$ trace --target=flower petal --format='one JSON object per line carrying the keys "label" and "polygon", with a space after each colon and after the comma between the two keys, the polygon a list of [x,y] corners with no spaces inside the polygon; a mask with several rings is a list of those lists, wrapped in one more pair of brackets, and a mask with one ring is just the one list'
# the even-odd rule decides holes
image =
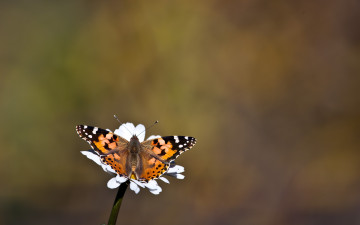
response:
{"label": "flower petal", "polygon": [[92,160],[97,164],[101,166],[105,172],[111,173],[115,173],[116,175],[116,173],[109,165],[105,164],[101,161],[100,156],[92,150],[87,150],[89,151],[82,151],[80,152],[88,158]]}
{"label": "flower petal", "polygon": [[183,179],[186,177],[182,174],[178,173],[166,173],[164,174],[168,176],[175,177],[177,179]]}
{"label": "flower petal", "polygon": [[132,182],[139,186],[143,188],[145,187],[144,183],[142,183],[136,180],[132,179],[131,178],[131,182]]}
{"label": "flower petal", "polygon": [[177,174],[175,175],[176,179],[184,179],[185,177],[185,176],[181,174]]}
{"label": "flower petal", "polygon": [[184,167],[183,167],[179,165],[173,165],[175,166],[170,166],[170,167],[167,171],[167,173],[180,173],[184,172]]}
{"label": "flower petal", "polygon": [[123,123],[119,128],[114,131],[115,134],[118,135],[127,140],[130,141],[131,137],[135,134],[135,126],[131,123]]}
{"label": "flower petal", "polygon": [[141,124],[138,124],[135,129],[135,133],[138,138],[140,142],[143,142],[145,138],[145,126]]}
{"label": "flower petal", "polygon": [[121,183],[117,182],[116,177],[114,177],[110,179],[107,184],[107,187],[111,189],[114,189],[120,186],[120,184]]}
{"label": "flower petal", "polygon": [[94,152],[92,151],[94,150],[90,150],[86,151],[82,151],[80,152],[88,158],[92,160],[97,164],[101,166],[102,163],[101,162],[99,155]]}
{"label": "flower petal", "polygon": [[159,178],[159,179],[166,183],[170,183],[169,180],[162,176],[160,177]]}
{"label": "flower petal", "polygon": [[157,182],[154,180],[150,180],[149,182],[145,184],[146,187],[150,189],[156,189],[158,186]]}
{"label": "flower petal", "polygon": [[133,190],[137,195],[139,193],[140,189],[137,184],[134,183],[136,182],[130,182],[130,189]]}
{"label": "flower petal", "polygon": [[152,135],[146,139],[149,140],[158,138],[162,137],[159,135]]}
{"label": "flower petal", "polygon": [[152,194],[156,195],[161,194],[159,193],[163,191],[162,190],[160,186],[159,189],[151,190],[150,188],[149,190]]}
{"label": "flower petal", "polygon": [[122,176],[117,175],[116,178],[117,182],[122,183],[126,182],[126,181],[129,179]]}
{"label": "flower petal", "polygon": [[151,180],[146,184],[145,185],[149,190],[152,194],[158,195],[162,190],[162,189],[157,183],[155,180]]}

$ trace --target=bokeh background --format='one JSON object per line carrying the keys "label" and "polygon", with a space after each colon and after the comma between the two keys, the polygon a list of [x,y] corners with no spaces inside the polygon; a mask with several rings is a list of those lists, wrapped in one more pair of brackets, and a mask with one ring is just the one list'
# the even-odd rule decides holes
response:
{"label": "bokeh background", "polygon": [[84,124],[114,129],[120,125],[112,118],[115,113],[124,122],[150,124],[157,119],[161,122],[148,133],[164,135],[189,135],[198,138],[197,146],[177,159],[177,163],[186,167],[185,180],[170,180],[171,184],[160,183],[164,191],[157,197],[144,190],[137,194],[127,191],[119,216],[118,224],[238,224],[245,225],[360,224],[360,1],[342,1],[226,0],[196,1],[182,0],[136,1],[0,1],[0,224],[12,225],[25,224],[99,224],[106,223],[117,191],[106,188],[106,182],[112,177],[79,152],[90,147],[75,133],[75,125]]}

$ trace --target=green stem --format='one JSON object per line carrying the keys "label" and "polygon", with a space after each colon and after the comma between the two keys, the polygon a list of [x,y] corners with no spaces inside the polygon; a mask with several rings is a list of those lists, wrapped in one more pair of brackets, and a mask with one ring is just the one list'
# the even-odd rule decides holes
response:
{"label": "green stem", "polygon": [[110,216],[108,221],[108,225],[115,225],[118,215],[121,204],[125,193],[129,184],[129,181],[122,183],[119,188],[113,205]]}

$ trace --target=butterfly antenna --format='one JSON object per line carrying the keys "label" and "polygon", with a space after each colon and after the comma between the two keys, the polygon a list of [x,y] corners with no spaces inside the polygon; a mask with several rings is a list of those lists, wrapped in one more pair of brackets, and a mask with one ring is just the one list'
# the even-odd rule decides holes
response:
{"label": "butterfly antenna", "polygon": [[[114,115],[114,117],[120,124],[121,126],[123,124],[123,122],[122,124],[116,115]],[[130,131],[125,125],[125,123],[124,126],[128,132],[132,135],[133,135],[131,131],[130,133]]]}
{"label": "butterfly antenna", "polygon": [[150,126],[150,127],[144,129],[146,130],[144,130],[140,133],[138,135],[142,134],[143,132],[147,131],[152,127],[158,123],[160,122],[157,120]]}

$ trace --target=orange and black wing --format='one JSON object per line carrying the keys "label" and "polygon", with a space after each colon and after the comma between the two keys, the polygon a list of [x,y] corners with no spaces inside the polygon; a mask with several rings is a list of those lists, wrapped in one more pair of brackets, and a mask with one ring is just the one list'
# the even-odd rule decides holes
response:
{"label": "orange and black wing", "polygon": [[145,151],[141,151],[139,154],[140,158],[140,162],[136,169],[137,179],[138,180],[142,182],[147,182],[151,180],[159,177],[166,172],[169,166],[168,164],[161,161]]}
{"label": "orange and black wing", "polygon": [[174,160],[181,154],[186,151],[192,148],[196,143],[196,139],[192,137],[184,136],[165,136],[167,137],[163,137],[150,140],[143,142],[145,145],[149,145],[151,146],[150,151],[159,157],[159,158],[167,163],[169,163]]}
{"label": "orange and black wing", "polygon": [[160,177],[164,173],[166,172],[169,166],[170,162],[176,159],[180,154],[193,147],[196,143],[196,139],[192,137],[184,136],[167,136],[146,141],[142,143],[142,147],[143,151],[139,153],[142,160],[142,165],[137,173],[141,175],[137,178],[141,181],[148,181],[152,179]]}
{"label": "orange and black wing", "polygon": [[90,144],[90,145],[94,150],[101,158],[104,163],[108,165],[113,169],[121,176],[128,176],[128,171],[126,167],[126,162],[129,154],[127,149],[128,141],[115,134],[108,130],[102,129],[97,127],[81,125],[76,126],[76,130],[79,136]]}

